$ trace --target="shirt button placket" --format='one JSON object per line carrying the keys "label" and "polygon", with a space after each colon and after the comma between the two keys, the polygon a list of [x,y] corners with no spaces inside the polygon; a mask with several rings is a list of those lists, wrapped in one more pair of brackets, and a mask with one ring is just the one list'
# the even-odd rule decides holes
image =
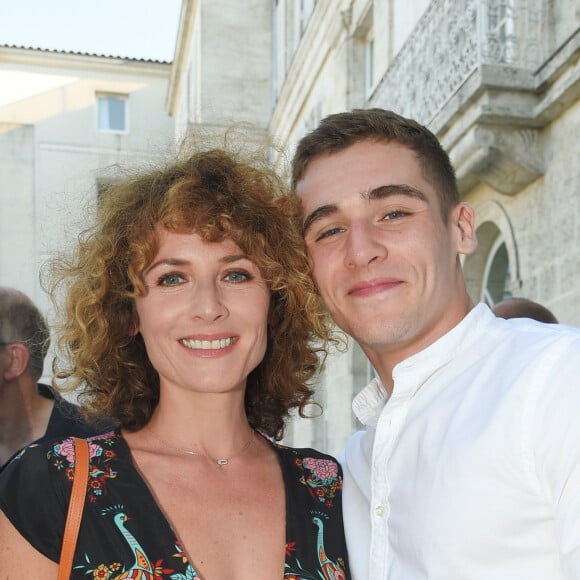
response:
{"label": "shirt button placket", "polygon": [[389,536],[390,490],[391,485],[388,467],[408,410],[409,398],[408,394],[403,391],[397,398],[395,394],[387,404],[378,422],[375,442],[378,444],[373,455],[373,480],[372,509],[373,515],[372,519],[371,560],[370,572],[372,577],[388,579],[388,571],[391,567],[391,558]]}
{"label": "shirt button placket", "polygon": [[388,517],[389,511],[389,490],[388,471],[387,467],[392,453],[395,438],[392,423],[392,410],[386,407],[377,426],[377,433],[376,442],[382,442],[374,449],[373,458],[373,482],[372,505],[372,526],[373,530],[371,542],[371,562],[370,569],[373,577],[385,578],[388,569],[389,549]]}

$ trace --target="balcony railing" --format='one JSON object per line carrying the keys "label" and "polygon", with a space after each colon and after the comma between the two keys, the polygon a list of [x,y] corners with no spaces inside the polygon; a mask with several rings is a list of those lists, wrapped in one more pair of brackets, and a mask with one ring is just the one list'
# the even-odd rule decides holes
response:
{"label": "balcony railing", "polygon": [[433,0],[379,83],[369,100],[369,105],[389,108],[428,124],[477,68],[483,65],[492,65],[502,68],[517,69],[533,72],[544,62],[547,38],[545,0]]}

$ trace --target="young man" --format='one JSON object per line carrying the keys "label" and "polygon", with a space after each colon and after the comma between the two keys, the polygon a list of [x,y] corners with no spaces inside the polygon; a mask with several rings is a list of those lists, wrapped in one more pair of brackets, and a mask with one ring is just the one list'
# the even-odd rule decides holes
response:
{"label": "young man", "polygon": [[452,165],[435,136],[418,123],[385,110],[375,109],[330,115],[299,143],[293,162],[293,185],[302,202],[304,236],[316,283],[335,323],[358,341],[379,375],[353,401],[353,411],[368,430],[353,435],[343,453],[345,522],[352,572],[355,580],[513,580],[580,579],[580,373],[580,331],[558,325],[541,325],[529,320],[507,321],[497,318],[483,303],[474,307],[466,289],[458,256],[476,250],[473,208],[460,201]]}
{"label": "young man", "polygon": [[14,454],[28,444],[71,435],[83,437],[106,431],[107,427],[112,426],[111,421],[104,421],[93,428],[83,421],[77,407],[55,394],[49,386],[37,382],[42,374],[44,361],[50,342],[50,333],[41,312],[25,294],[12,288],[0,287],[0,472]]}

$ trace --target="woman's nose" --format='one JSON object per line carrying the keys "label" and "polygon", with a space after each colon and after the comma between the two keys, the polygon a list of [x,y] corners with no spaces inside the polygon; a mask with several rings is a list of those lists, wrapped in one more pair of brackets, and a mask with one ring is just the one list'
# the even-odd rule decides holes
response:
{"label": "woman's nose", "polygon": [[228,311],[224,303],[220,290],[215,283],[208,283],[204,284],[198,284],[193,288],[192,295],[192,302],[191,311],[194,317],[210,322],[217,320],[227,315]]}

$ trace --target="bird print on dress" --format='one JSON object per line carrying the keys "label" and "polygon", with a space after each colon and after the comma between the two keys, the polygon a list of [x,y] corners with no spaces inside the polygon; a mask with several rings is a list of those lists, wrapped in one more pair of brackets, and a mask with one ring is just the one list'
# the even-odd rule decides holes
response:
{"label": "bird print on dress", "polygon": [[187,557],[179,545],[176,545],[176,552],[173,556],[180,559],[186,566],[184,573],[180,573],[164,565],[163,560],[154,561],[148,557],[146,551],[132,533],[127,529],[126,524],[130,518],[124,511],[123,506],[119,505],[102,510],[102,515],[108,517],[112,514],[114,523],[133,554],[133,563],[127,567],[117,562],[107,564],[101,563],[95,566],[91,566],[87,559],[88,566],[78,566],[74,569],[85,569],[87,574],[92,573],[94,578],[105,580],[123,580],[127,579],[144,580],[154,580],[167,576],[173,580],[192,580],[199,577],[195,571],[187,562]]}

